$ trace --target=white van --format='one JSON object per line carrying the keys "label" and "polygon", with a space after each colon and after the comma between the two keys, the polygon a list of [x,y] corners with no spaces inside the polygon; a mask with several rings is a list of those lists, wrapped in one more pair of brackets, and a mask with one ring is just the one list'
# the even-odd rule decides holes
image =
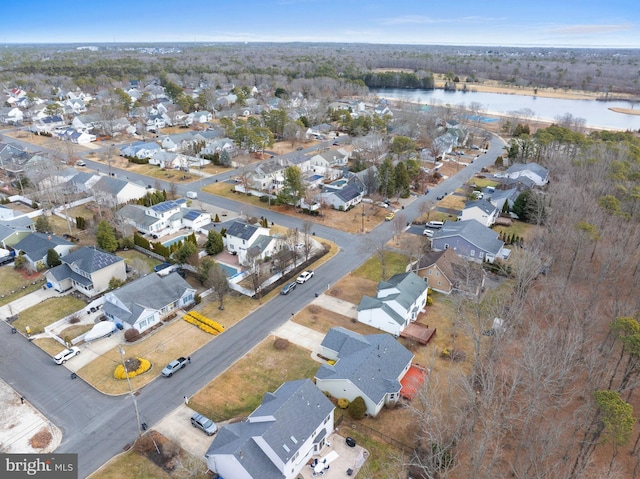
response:
{"label": "white van", "polygon": [[435,229],[439,229],[443,227],[444,223],[445,222],[439,221],[429,221],[426,225],[427,228]]}
{"label": "white van", "polygon": [[193,191],[189,191],[186,193],[186,197],[192,199],[196,199],[197,197],[197,192]]}

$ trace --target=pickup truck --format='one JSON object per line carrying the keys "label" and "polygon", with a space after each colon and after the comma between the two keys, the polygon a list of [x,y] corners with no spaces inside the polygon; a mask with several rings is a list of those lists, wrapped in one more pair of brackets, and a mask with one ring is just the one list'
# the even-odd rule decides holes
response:
{"label": "pickup truck", "polygon": [[171,362],[162,370],[161,374],[165,377],[170,377],[177,371],[185,367],[189,361],[188,359],[183,357],[179,357],[179,358]]}

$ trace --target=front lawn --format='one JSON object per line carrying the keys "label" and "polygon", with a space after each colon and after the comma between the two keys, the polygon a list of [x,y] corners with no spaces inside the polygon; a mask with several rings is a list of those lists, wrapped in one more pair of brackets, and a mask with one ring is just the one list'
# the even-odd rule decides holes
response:
{"label": "front lawn", "polygon": [[[382,280],[382,270],[379,255],[375,254],[362,265],[352,272],[353,274],[376,282],[376,283]],[[407,255],[391,251],[385,251],[386,268],[385,277],[384,279],[388,279],[395,274],[405,272],[408,261]]]}
{"label": "front lawn", "polygon": [[[149,360],[152,365],[151,370],[142,375],[131,378],[131,384],[133,389],[141,388],[160,375],[161,370],[171,361],[181,356],[186,357],[215,337],[186,322],[179,317],[173,320],[171,324],[164,326],[159,330],[134,343],[126,343],[121,346],[125,352],[125,358],[140,357]],[[115,379],[113,375],[116,366],[122,363],[122,358],[118,346],[92,361],[78,371],[78,375],[91,384],[100,391],[107,394],[122,394],[129,391],[127,381]],[[224,338],[224,332],[218,338]]]}
{"label": "front lawn", "polygon": [[265,392],[276,390],[283,382],[306,378],[312,378],[320,364],[312,359],[308,350],[299,347],[290,343],[287,348],[282,350],[276,350],[274,346],[274,337],[270,336],[226,371],[211,382],[190,399],[189,406],[217,422],[234,418],[247,416],[260,404]]}
{"label": "front lawn", "polygon": [[12,302],[42,287],[43,274],[38,273],[31,275],[26,275],[22,272],[14,268],[12,264],[0,267],[0,305],[4,305]]}
{"label": "front lawn", "polygon": [[159,479],[171,479],[172,476],[148,459],[142,456],[133,450],[130,450],[124,454],[115,457],[99,470],[89,476],[92,479],[120,479],[124,477],[131,479],[146,479],[150,478]]}
{"label": "front lawn", "polygon": [[19,313],[18,318],[12,325],[24,333],[26,326],[30,327],[32,334],[37,334],[43,332],[45,327],[75,312],[83,309],[86,305],[86,303],[70,295],[68,296],[56,297],[48,299]]}

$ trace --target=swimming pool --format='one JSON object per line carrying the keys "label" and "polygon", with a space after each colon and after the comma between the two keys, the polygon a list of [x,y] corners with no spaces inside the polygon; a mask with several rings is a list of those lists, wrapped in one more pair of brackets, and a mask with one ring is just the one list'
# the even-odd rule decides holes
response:
{"label": "swimming pool", "polygon": [[182,235],[178,237],[177,237],[162,243],[165,247],[169,247],[174,244],[180,241],[184,241],[187,237],[187,235]]}
{"label": "swimming pool", "polygon": [[239,270],[231,266],[222,263],[218,263],[225,272],[226,276],[228,277],[232,277],[236,275],[240,272]]}

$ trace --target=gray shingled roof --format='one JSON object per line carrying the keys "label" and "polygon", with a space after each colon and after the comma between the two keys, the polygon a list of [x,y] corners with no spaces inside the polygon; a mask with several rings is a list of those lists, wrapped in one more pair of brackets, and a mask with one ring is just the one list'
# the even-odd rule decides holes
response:
{"label": "gray shingled roof", "polygon": [[337,352],[338,360],[334,365],[322,365],[316,374],[318,379],[346,380],[352,383],[377,404],[383,399],[386,394],[400,391],[401,385],[398,379],[407,366],[413,360],[413,354],[403,346],[389,334],[377,334],[364,336],[341,327],[330,329],[321,345]]}
{"label": "gray shingled roof", "polygon": [[549,170],[534,162],[532,163],[515,163],[506,170],[505,174],[508,175],[519,172],[526,171],[530,171],[539,176],[543,179],[548,178]]}
{"label": "gray shingled roof", "polygon": [[120,209],[117,214],[122,217],[128,219],[132,221],[137,225],[144,228],[148,228],[152,225],[161,220],[160,219],[146,214],[145,211],[145,207],[139,205],[131,204],[127,204]]}
{"label": "gray shingled roof", "polygon": [[128,182],[120,179],[107,176],[102,176],[99,181],[95,183],[94,188],[98,190],[115,196],[127,186]]}
{"label": "gray shingled roof", "polygon": [[499,234],[475,220],[465,220],[456,222],[446,222],[441,230],[435,231],[432,241],[458,236],[462,237],[467,241],[485,251],[497,254],[505,244],[497,238]]}
{"label": "gray shingled roof", "polygon": [[309,378],[283,383],[274,393],[266,393],[260,406],[243,422],[226,425],[220,429],[205,456],[220,454],[232,454],[252,477],[263,479],[283,479],[283,475],[260,447],[254,438],[261,438],[278,456],[281,461],[286,463],[321,424],[334,408],[332,404]]}
{"label": "gray shingled roof", "polygon": [[427,283],[421,277],[410,271],[411,272],[402,273],[394,275],[386,281],[382,281],[379,283],[377,288],[378,292],[391,288],[397,288],[400,292],[396,295],[390,295],[385,298],[382,298],[383,302],[387,298],[393,297],[399,304],[408,309],[416,300],[421,295],[422,295],[427,287]]}
{"label": "gray shingled roof", "polygon": [[47,255],[48,250],[60,245],[72,246],[72,243],[54,235],[50,235],[35,232],[30,234],[21,240],[15,245],[14,249],[18,251],[22,251],[33,261],[39,261]]}
{"label": "gray shingled roof", "polygon": [[492,214],[496,211],[496,207],[491,203],[485,199],[478,200],[467,202],[464,209],[467,210],[476,207],[482,211],[487,214]]}
{"label": "gray shingled roof", "polygon": [[76,268],[89,274],[93,273],[113,264],[125,260],[120,257],[93,247],[83,247],[66,255],[62,260],[65,263],[71,265],[73,264]]}
{"label": "gray shingled roof", "polygon": [[112,292],[124,306],[125,310],[107,301],[104,306],[105,313],[109,313],[133,325],[145,308],[153,310],[159,310],[182,297],[185,291],[193,289],[180,275],[173,273],[163,276],[152,273],[135,281],[131,282]]}

